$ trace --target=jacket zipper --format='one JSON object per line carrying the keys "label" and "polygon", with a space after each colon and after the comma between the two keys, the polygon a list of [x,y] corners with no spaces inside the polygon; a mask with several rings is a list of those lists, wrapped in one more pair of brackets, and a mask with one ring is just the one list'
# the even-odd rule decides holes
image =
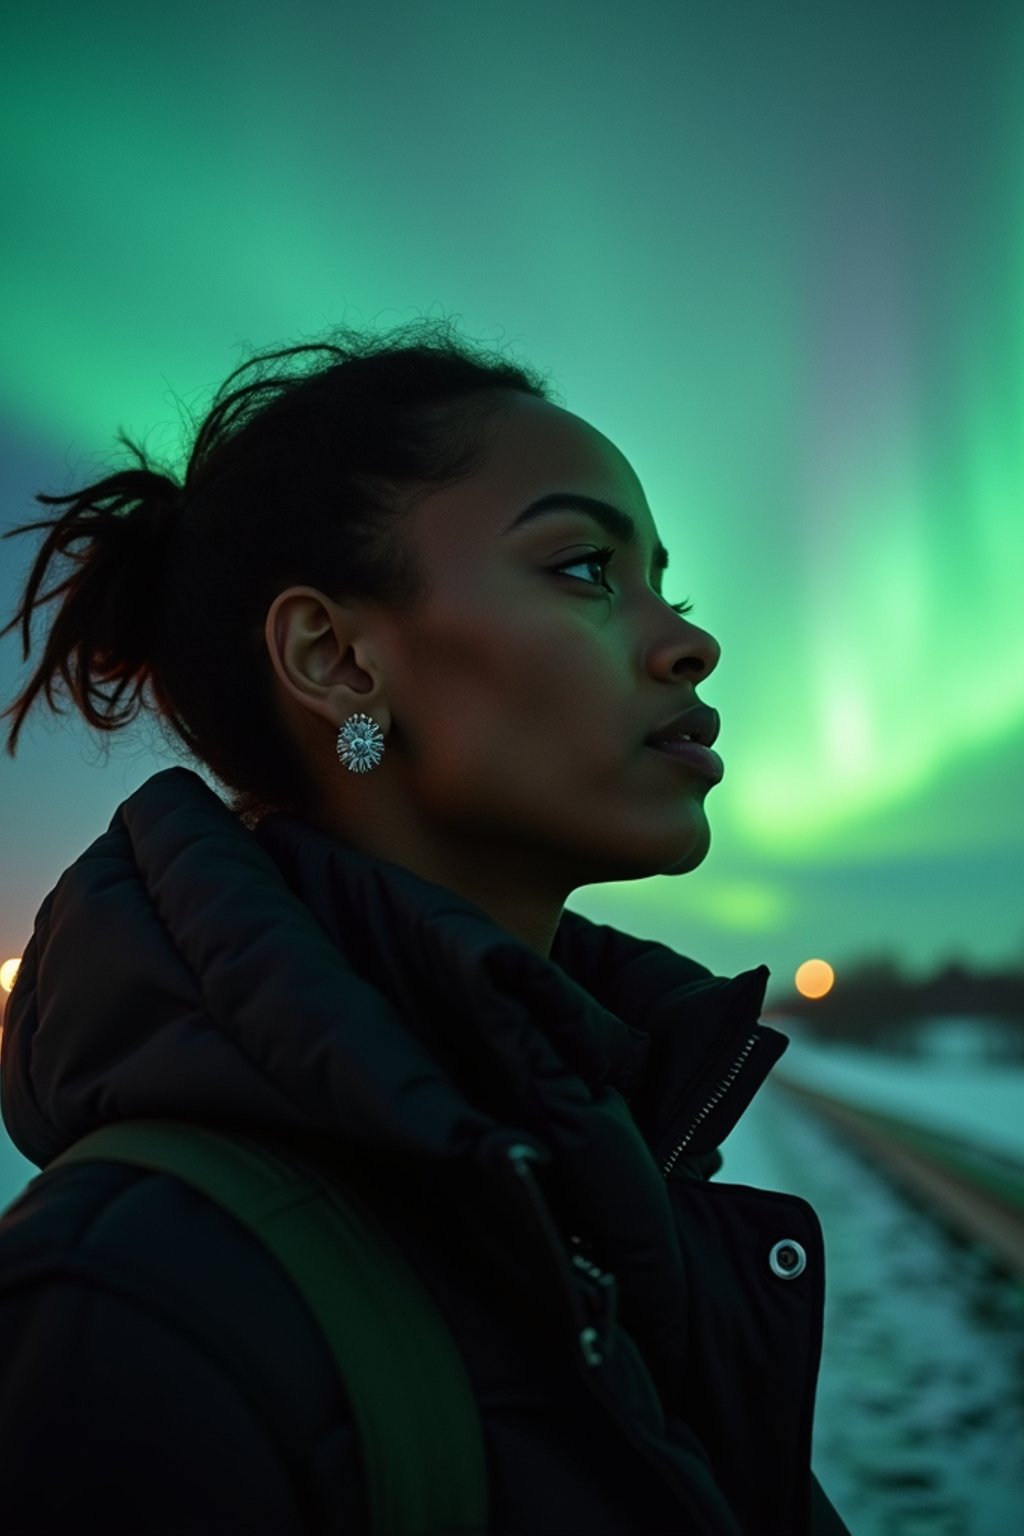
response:
{"label": "jacket zipper", "polygon": [[[601,1269],[579,1254],[571,1254],[571,1265],[567,1263],[560,1236],[552,1221],[548,1207],[538,1187],[529,1164],[539,1159],[536,1149],[528,1144],[518,1143],[505,1148],[506,1165],[518,1176],[519,1187],[526,1191],[536,1220],[545,1233],[547,1249],[557,1265],[563,1290],[569,1301],[573,1322],[573,1331],[581,1356],[588,1367],[600,1366],[605,1359],[601,1344],[607,1339],[614,1325],[617,1303],[617,1288],[614,1275]],[[586,1300],[581,1297],[580,1290],[571,1272],[573,1267],[587,1277]]]}
{"label": "jacket zipper", "polygon": [[719,1082],[708,1101],[704,1105],[687,1130],[684,1136],[663,1167],[663,1175],[667,1177],[681,1153],[692,1139],[697,1129],[714,1107],[719,1103],[758,1041],[758,1036],[752,1033],[729,1071]]}
{"label": "jacket zipper", "polygon": [[[685,1134],[664,1165],[663,1174],[667,1177],[682,1152],[692,1139],[696,1131],[725,1094],[761,1037],[751,1033],[727,1074],[717,1084],[710,1097],[690,1124]],[[635,1433],[629,1421],[621,1417],[603,1394],[589,1371],[584,1369],[584,1378],[617,1421],[627,1438],[679,1497],[689,1502],[689,1491],[681,1486],[675,1475]],[[577,1250],[571,1254],[571,1264],[599,1283],[605,1307],[604,1323],[607,1328],[614,1324],[615,1298],[614,1276],[591,1264],[580,1251],[590,1247],[578,1234],[570,1234],[570,1240]],[[604,1357],[597,1345],[600,1335],[592,1328],[584,1328],[578,1335],[582,1357],[587,1367],[601,1365]],[[604,1288],[611,1281],[610,1295]]]}
{"label": "jacket zipper", "polygon": [[[759,1038],[756,1034],[751,1034],[729,1071],[719,1082],[710,1098],[703,1106],[688,1128],[684,1136],[664,1165],[662,1172],[667,1177],[678,1158],[693,1137],[697,1129],[710,1112],[721,1100],[725,1092],[735,1079],[740,1069],[748,1058]],[[578,1249],[586,1250],[591,1244],[584,1242],[582,1237],[575,1233],[569,1235],[569,1240]],[[573,1254],[573,1264],[577,1263],[580,1258],[580,1254]],[[580,1268],[586,1269],[586,1261],[579,1263]]]}

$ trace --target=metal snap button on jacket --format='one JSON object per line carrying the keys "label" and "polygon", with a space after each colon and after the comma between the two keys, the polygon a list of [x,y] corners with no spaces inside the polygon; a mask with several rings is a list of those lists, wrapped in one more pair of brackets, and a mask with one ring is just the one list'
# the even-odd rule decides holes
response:
{"label": "metal snap button on jacket", "polygon": [[794,1278],[803,1272],[807,1263],[805,1250],[801,1244],[791,1239],[783,1239],[773,1245],[769,1257],[769,1261],[772,1271],[781,1278],[786,1279]]}

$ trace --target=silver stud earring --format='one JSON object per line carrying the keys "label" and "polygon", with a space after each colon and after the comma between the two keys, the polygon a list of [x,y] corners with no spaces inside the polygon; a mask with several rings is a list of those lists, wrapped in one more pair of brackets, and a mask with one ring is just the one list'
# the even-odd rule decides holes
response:
{"label": "silver stud earring", "polygon": [[384,735],[376,721],[364,713],[355,713],[339,729],[337,741],[337,750],[339,758],[349,771],[360,773],[368,772],[380,762],[384,748]]}

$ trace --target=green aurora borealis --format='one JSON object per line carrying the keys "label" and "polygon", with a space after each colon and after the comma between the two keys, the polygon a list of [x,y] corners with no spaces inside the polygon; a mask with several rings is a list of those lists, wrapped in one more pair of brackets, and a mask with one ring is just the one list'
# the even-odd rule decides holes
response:
{"label": "green aurora borealis", "polygon": [[[317,338],[335,323],[386,327],[431,311],[457,315],[464,332],[549,370],[561,404],[592,421],[630,458],[672,559],[665,595],[690,598],[724,654],[700,695],[721,710],[726,779],[708,797],[712,852],[691,876],[583,889],[569,903],[589,916],[656,937],[724,972],[767,962],[782,993],[799,961],[820,954],[836,966],[882,949],[920,971],[955,953],[977,965],[1024,958],[1024,7],[931,3],[571,5],[299,6],[74,7],[43,3],[8,19],[4,46],[1,424],[4,527],[42,516],[34,491],[61,492],[120,463],[113,434],[122,425],[174,467],[182,400],[199,416],[217,383],[250,352]],[[105,767],[74,716],[47,725],[40,708],[3,764],[5,869],[0,902],[0,959],[19,952],[42,898],[135,786],[163,765],[126,732]],[[4,623],[34,546],[26,537],[1,545]],[[27,676],[16,635],[0,642],[4,703]]]}

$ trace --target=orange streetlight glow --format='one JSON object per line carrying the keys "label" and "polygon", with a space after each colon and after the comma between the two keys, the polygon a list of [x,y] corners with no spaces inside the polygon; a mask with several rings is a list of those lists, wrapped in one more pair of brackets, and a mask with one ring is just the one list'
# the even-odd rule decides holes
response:
{"label": "orange streetlight glow", "polygon": [[815,999],[824,996],[831,990],[835,980],[833,968],[825,960],[814,958],[803,962],[797,969],[794,980],[797,991],[804,997]]}

